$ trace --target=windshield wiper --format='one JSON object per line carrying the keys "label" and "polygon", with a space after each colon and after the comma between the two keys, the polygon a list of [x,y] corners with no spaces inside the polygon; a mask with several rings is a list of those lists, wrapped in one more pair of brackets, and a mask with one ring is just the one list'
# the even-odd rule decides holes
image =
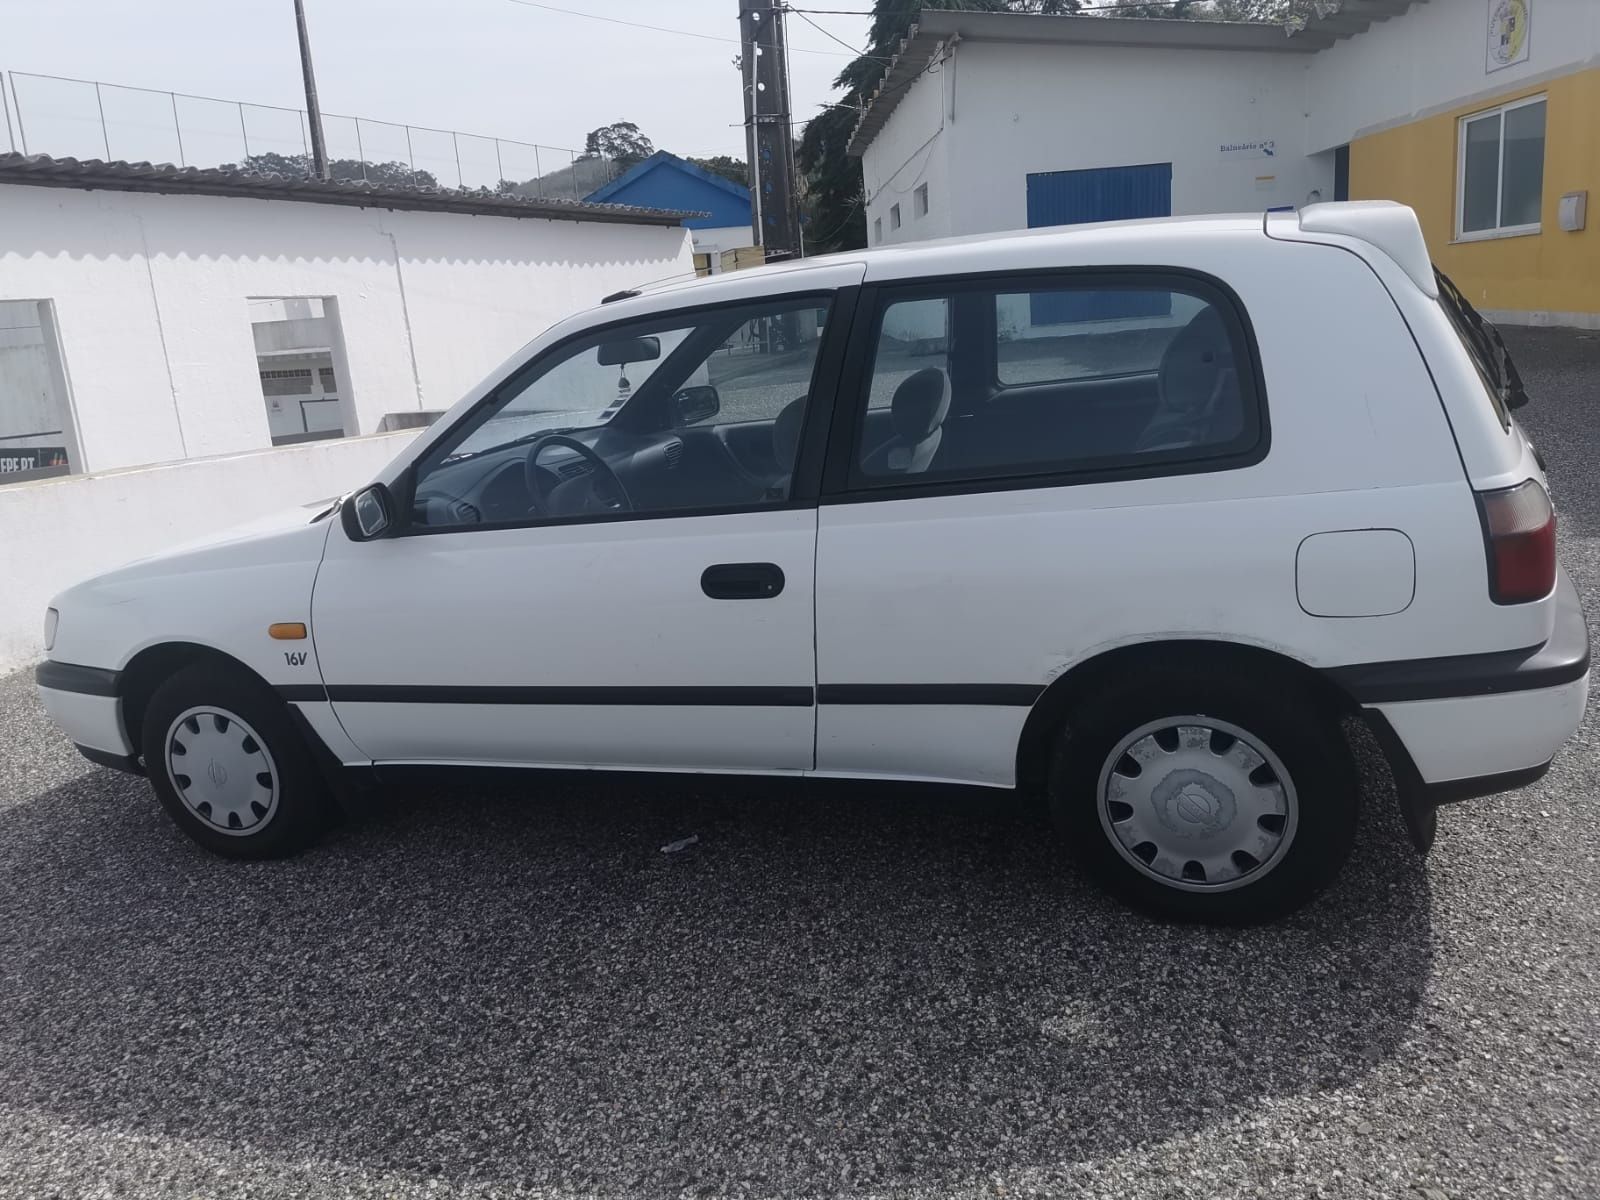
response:
{"label": "windshield wiper", "polygon": [[1502,402],[1510,409],[1522,408],[1529,399],[1521,378],[1498,327],[1478,313],[1449,277],[1436,270],[1436,276],[1442,295],[1460,317],[1465,331],[1478,351],[1483,367],[1493,376],[1493,382]]}
{"label": "windshield wiper", "polygon": [[1490,325],[1494,338],[1498,346],[1503,380],[1503,399],[1508,408],[1518,409],[1526,405],[1529,399],[1521,378],[1508,349],[1498,329]]}

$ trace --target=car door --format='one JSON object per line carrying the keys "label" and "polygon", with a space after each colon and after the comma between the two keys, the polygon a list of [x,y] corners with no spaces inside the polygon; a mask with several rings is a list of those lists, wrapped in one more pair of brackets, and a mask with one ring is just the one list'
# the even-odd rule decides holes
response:
{"label": "car door", "polygon": [[826,422],[841,350],[832,349],[840,293],[828,291],[669,313],[578,335],[537,356],[461,417],[397,482],[405,516],[396,535],[359,543],[334,530],[316,585],[312,617],[317,658],[337,717],[355,744],[374,761],[707,770],[803,770],[813,765],[815,502]]}

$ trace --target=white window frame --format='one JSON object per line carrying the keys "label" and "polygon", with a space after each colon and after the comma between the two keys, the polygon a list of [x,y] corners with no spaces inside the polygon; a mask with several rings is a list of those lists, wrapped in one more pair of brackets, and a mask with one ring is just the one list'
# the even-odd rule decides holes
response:
{"label": "white window frame", "polygon": [[880,244],[883,240],[883,221],[881,216],[874,219],[873,228],[873,244]]}
{"label": "white window frame", "polygon": [[922,183],[913,191],[913,213],[915,220],[927,215],[929,211],[929,200],[928,183]]}
{"label": "white window frame", "polygon": [[890,206],[889,214],[891,231],[901,229],[902,222],[900,205],[896,203]]}
{"label": "white window frame", "polygon": [[[1542,233],[1542,222],[1510,226],[1499,225],[1504,186],[1505,113],[1537,103],[1546,103],[1546,145],[1548,149],[1548,94],[1540,93],[1463,116],[1458,121],[1454,229],[1456,241],[1463,242],[1533,235]],[[1470,123],[1496,116],[1500,116],[1496,184],[1496,225],[1490,229],[1467,231],[1464,226],[1467,130]],[[1540,203],[1543,207],[1543,179],[1540,183]]]}

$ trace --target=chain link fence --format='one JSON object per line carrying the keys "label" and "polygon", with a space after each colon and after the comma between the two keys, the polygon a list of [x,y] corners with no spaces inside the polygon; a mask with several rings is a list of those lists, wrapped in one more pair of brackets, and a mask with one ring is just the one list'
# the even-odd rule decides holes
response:
{"label": "chain link fence", "polygon": [[[312,175],[309,128],[305,110],[21,71],[0,71],[7,150],[63,157],[228,168],[266,173]],[[323,112],[324,140],[334,179],[510,193],[543,198],[581,199],[619,173],[609,159],[569,148]]]}

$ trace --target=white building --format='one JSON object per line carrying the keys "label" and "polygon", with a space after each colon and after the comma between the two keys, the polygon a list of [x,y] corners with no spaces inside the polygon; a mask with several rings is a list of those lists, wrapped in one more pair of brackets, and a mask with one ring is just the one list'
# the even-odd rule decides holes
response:
{"label": "white building", "polygon": [[0,155],[0,532],[0,671],[39,652],[39,619],[48,595],[85,574],[295,503],[309,503],[365,481],[398,448],[395,440],[446,408],[525,342],[556,320],[619,289],[694,270],[690,242],[680,214],[619,206],[243,176],[226,172]]}
{"label": "white building", "polygon": [[849,146],[862,165],[869,244],[1085,221],[1290,207],[1339,198],[1395,198],[1417,209],[1434,259],[1479,306],[1502,320],[1600,326],[1600,237],[1584,219],[1586,195],[1600,183],[1600,2],[1593,0],[1345,0],[1337,13],[1310,19],[1302,29],[1211,22],[924,11],[870,100]]}

